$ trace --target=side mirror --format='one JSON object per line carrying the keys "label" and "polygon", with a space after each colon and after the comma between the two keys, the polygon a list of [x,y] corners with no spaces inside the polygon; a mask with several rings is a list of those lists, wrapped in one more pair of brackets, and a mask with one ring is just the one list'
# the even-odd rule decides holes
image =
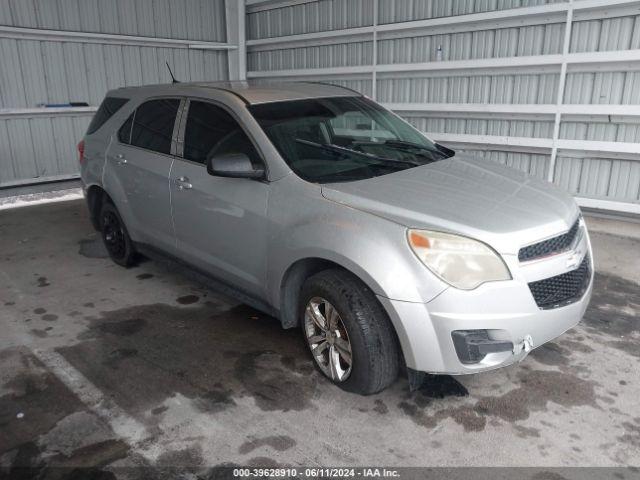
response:
{"label": "side mirror", "polygon": [[246,154],[240,153],[235,154],[224,154],[212,157],[207,160],[207,171],[210,175],[215,176],[234,178],[260,178],[264,177],[264,169],[260,168],[255,168]]}

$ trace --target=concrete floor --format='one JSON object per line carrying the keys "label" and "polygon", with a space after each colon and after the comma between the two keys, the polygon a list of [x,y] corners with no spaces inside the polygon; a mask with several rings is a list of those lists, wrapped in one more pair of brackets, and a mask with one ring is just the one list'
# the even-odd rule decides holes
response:
{"label": "concrete floor", "polygon": [[581,324],[552,343],[535,350],[522,364],[495,372],[457,378],[438,377],[427,387],[411,394],[403,378],[383,393],[369,397],[352,396],[330,385],[313,368],[298,331],[282,331],[278,322],[148,260],[127,271],[109,261],[80,201],[0,211],[0,466],[6,471],[13,466],[87,466],[110,469],[120,466],[181,466],[193,472],[219,464],[264,465],[513,466],[640,466],[640,384],[639,380],[640,240],[593,232],[597,274],[592,304]]}

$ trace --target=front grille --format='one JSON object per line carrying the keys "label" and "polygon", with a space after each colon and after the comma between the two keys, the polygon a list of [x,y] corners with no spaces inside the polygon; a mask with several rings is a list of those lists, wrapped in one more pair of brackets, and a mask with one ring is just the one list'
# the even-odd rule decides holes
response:
{"label": "front grille", "polygon": [[567,233],[549,239],[520,249],[518,255],[519,261],[521,262],[543,257],[563,252],[569,249],[577,235],[579,228],[579,218]]}
{"label": "front grille", "polygon": [[591,271],[589,255],[586,255],[579,267],[572,271],[542,280],[529,283],[529,287],[534,298],[538,306],[542,309],[548,309],[560,307],[574,302],[580,299],[588,286]]}

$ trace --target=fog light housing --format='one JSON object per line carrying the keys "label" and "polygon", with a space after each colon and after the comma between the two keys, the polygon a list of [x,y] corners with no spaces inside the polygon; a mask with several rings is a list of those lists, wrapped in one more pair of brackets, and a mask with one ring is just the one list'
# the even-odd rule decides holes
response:
{"label": "fog light housing", "polygon": [[473,364],[481,362],[487,354],[513,350],[513,343],[509,341],[490,339],[487,330],[456,330],[451,333],[452,338],[457,355],[462,364]]}

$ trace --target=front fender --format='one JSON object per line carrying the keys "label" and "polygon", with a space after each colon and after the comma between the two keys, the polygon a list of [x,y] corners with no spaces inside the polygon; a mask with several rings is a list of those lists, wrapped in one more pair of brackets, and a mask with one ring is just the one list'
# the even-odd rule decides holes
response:
{"label": "front fender", "polygon": [[[357,276],[377,295],[395,300],[424,303],[432,299],[448,287],[430,272],[417,260],[407,243],[405,227],[385,219],[321,198],[307,204],[304,200],[293,205],[283,203],[279,211],[283,222],[274,221],[270,239],[267,278],[269,301],[277,308],[280,304],[281,286],[289,267],[304,259],[322,259],[339,265]],[[292,210],[299,212],[294,222],[284,222]]]}

